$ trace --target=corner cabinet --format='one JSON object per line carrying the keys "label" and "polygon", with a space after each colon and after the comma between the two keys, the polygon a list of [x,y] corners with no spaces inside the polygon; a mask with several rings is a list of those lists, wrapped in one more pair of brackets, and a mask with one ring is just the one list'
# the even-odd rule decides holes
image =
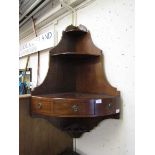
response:
{"label": "corner cabinet", "polygon": [[90,33],[85,26],[81,25],[77,27],[70,25],[63,31],[61,40],[56,47],[52,48],[50,52],[50,58],[49,69],[46,77],[43,83],[32,91],[31,104],[31,115],[34,117],[41,117],[46,119],[54,125],[62,130],[64,130],[74,137],[80,137],[82,133],[87,132],[94,128],[98,123],[104,119],[110,118],[114,118],[118,119],[120,114],[120,92],[116,88],[111,86],[107,80],[104,72],[103,63],[103,56],[102,51],[93,44]]}

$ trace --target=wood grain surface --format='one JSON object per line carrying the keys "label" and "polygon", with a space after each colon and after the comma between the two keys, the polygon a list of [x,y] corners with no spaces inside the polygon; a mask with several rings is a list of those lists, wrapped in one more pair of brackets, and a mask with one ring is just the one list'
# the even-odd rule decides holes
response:
{"label": "wood grain surface", "polygon": [[30,115],[30,98],[20,98],[19,111],[19,155],[57,155],[65,151],[66,150],[72,150],[72,138],[64,132],[61,131],[56,128],[46,120],[42,118],[32,118]]}

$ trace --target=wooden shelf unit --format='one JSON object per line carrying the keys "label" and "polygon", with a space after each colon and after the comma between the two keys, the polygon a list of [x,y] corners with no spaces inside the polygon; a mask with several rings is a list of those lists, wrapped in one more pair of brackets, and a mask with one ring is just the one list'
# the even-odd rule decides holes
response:
{"label": "wooden shelf unit", "polygon": [[120,92],[116,88],[111,86],[106,78],[104,71],[103,64],[103,60],[104,62],[102,51],[93,44],[90,33],[85,27],[80,25],[79,27],[69,26],[63,31],[62,38],[58,45],[50,51],[50,61],[48,73],[43,83],[32,91],[31,106],[31,112],[32,116],[40,117],[44,117],[57,126],[63,130],[69,131],[73,137],[79,137],[83,132],[92,130],[91,129],[95,126],[102,120],[106,118],[119,118],[120,110]]}

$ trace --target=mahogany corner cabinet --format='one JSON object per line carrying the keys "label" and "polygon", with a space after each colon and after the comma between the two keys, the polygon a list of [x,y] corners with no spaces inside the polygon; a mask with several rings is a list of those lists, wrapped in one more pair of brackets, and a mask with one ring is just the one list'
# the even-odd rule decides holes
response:
{"label": "mahogany corner cabinet", "polygon": [[46,119],[54,125],[62,130],[67,132],[73,137],[77,138],[81,136],[84,132],[88,132],[96,126],[101,121],[108,118],[112,118],[119,119],[120,113],[120,92],[116,88],[111,86],[106,78],[104,71],[103,62],[103,56],[102,51],[93,44],[90,33],[85,26],[81,25],[77,26],[70,25],[63,31],[61,39],[57,46],[51,49],[49,55],[50,59],[48,72],[46,77],[43,83],[37,87],[32,91],[31,104],[31,117],[41,117]]}

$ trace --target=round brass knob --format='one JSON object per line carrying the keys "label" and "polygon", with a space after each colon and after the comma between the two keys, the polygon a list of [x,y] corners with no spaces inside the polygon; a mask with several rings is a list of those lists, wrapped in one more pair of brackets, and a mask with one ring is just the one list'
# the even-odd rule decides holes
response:
{"label": "round brass knob", "polygon": [[78,105],[73,105],[72,108],[73,111],[75,112],[79,111],[79,109]]}
{"label": "round brass knob", "polygon": [[109,103],[108,106],[110,109],[112,107],[112,103]]}
{"label": "round brass knob", "polygon": [[37,109],[41,109],[42,105],[42,103],[37,103],[36,106]]}

